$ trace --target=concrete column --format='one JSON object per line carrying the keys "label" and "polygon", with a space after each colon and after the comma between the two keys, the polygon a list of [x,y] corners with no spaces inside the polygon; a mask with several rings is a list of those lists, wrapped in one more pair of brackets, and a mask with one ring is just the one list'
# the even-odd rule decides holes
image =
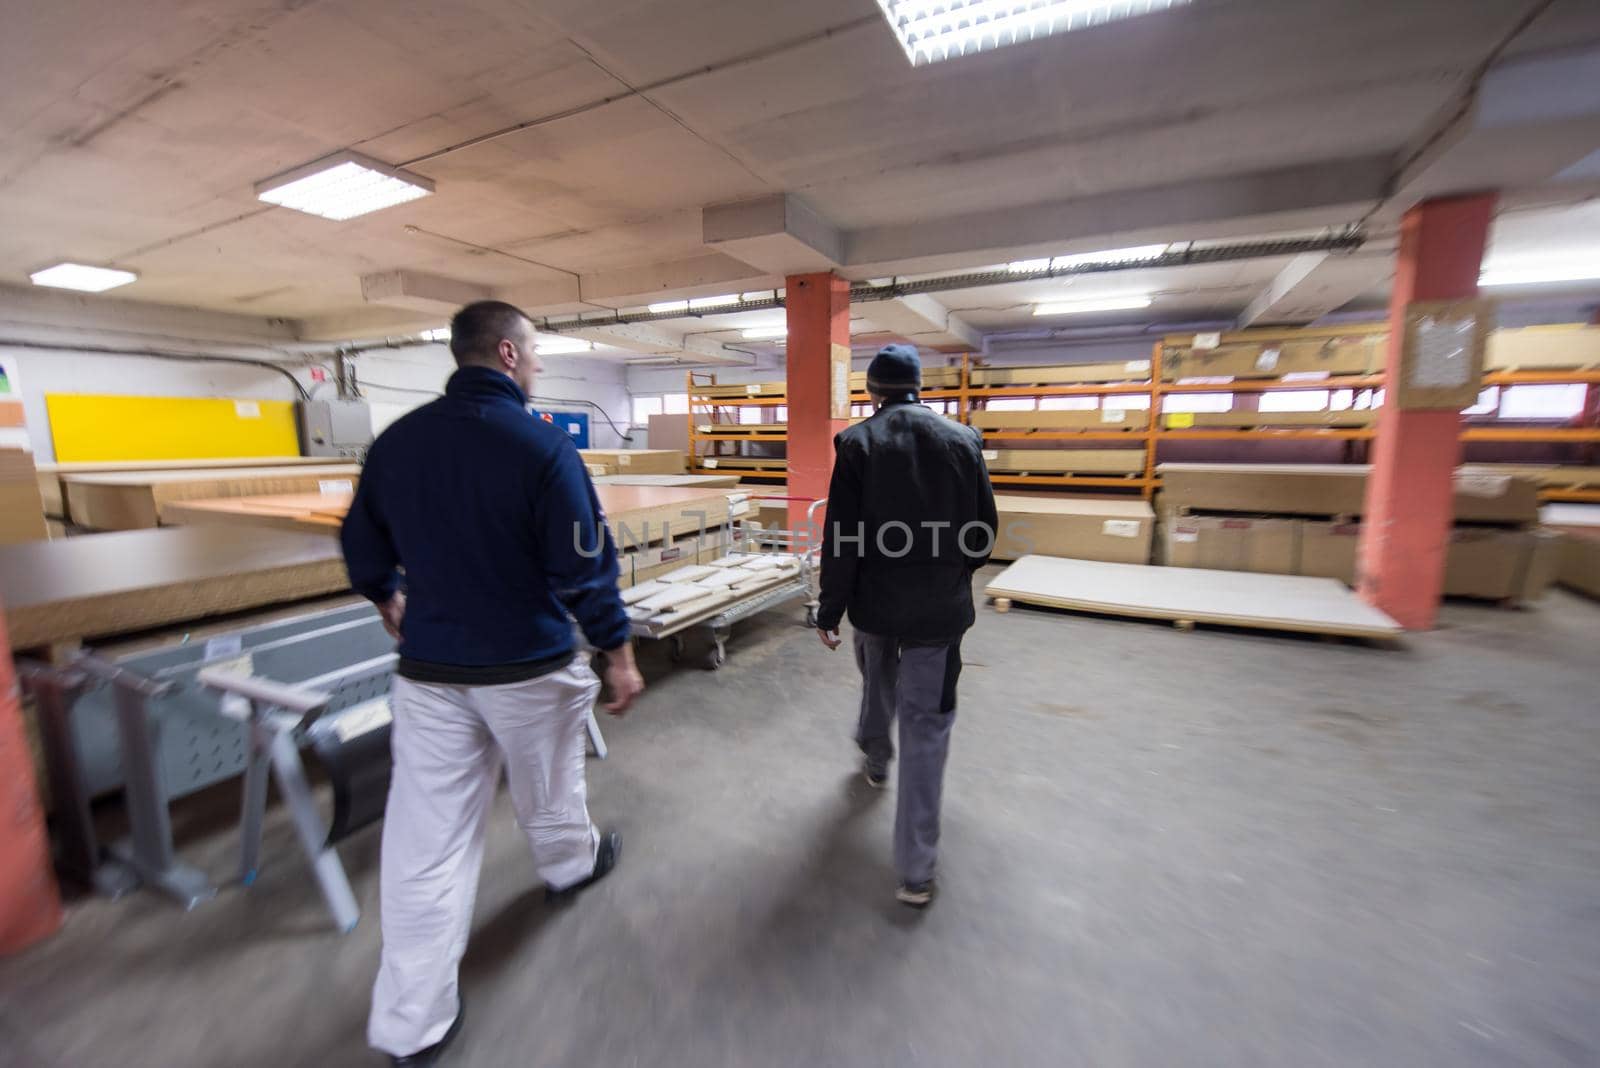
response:
{"label": "concrete column", "polygon": [[1411,630],[1432,628],[1442,594],[1445,559],[1453,521],[1453,473],[1461,454],[1461,416],[1455,411],[1402,411],[1395,406],[1407,309],[1413,302],[1474,299],[1496,197],[1492,193],[1427,200],[1406,212],[1389,312],[1390,336],[1385,372],[1386,398],[1378,417],[1359,553],[1358,584],[1361,595]]}
{"label": "concrete column", "polygon": [[[849,282],[829,272],[788,276],[786,283],[787,347],[786,351],[788,492],[789,496],[819,499],[827,495],[833,460],[833,436],[848,425],[848,378],[850,366]],[[790,529],[801,529],[808,502],[790,502]],[[843,373],[844,409],[837,407],[836,377]]]}

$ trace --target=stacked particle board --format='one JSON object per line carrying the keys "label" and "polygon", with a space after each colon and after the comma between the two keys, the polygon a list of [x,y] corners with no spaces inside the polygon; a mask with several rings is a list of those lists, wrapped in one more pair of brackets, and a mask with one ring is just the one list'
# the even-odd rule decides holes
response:
{"label": "stacked particle board", "polygon": [[725,488],[737,486],[739,480],[737,475],[657,474],[619,474],[595,476],[594,480],[595,486],[606,485],[658,486],[705,488]]}
{"label": "stacked particle board", "polygon": [[0,546],[48,539],[50,535],[31,453],[20,448],[0,448]]}
{"label": "stacked particle board", "polygon": [[1585,368],[1600,367],[1600,326],[1586,325],[1556,325],[1498,330],[1489,335],[1485,355],[1485,369],[1491,371],[1541,369]]}
{"label": "stacked particle board", "polygon": [[[1355,467],[1294,467],[1271,465],[1162,465],[1163,485],[1158,555],[1169,566],[1336,578],[1354,585],[1360,524],[1339,518],[1358,516],[1364,507],[1366,469]],[[1468,467],[1457,472],[1455,502],[1456,520],[1447,549],[1444,591],[1447,595],[1506,601],[1527,601],[1541,597],[1553,580],[1561,557],[1557,540],[1536,530],[1537,490],[1530,480]]]}
{"label": "stacked particle board", "polygon": [[1154,513],[1146,502],[1135,500],[1108,500],[1074,497],[1010,495],[996,495],[998,526],[992,557],[997,560],[1014,560],[1032,554],[1120,563],[1148,563],[1154,527]]}
{"label": "stacked particle board", "polygon": [[1324,579],[1211,570],[1167,568],[1034,556],[1023,557],[990,582],[984,591],[1003,610],[1013,602],[1141,618],[1162,619],[1187,624],[1201,623],[1368,638],[1394,638],[1402,629],[1385,614],[1360,600],[1342,584]]}
{"label": "stacked particle board", "polygon": [[1031,449],[1011,450],[983,450],[988,470],[993,473],[1073,474],[1122,475],[1143,475],[1145,468],[1145,452],[1141,449]]}
{"label": "stacked particle board", "polygon": [[[960,387],[960,369],[956,367],[922,367],[922,390],[953,389]],[[849,384],[852,392],[859,393],[867,390],[867,374],[863,371],[850,373]]]}
{"label": "stacked particle board", "polygon": [[780,475],[787,470],[787,459],[782,457],[710,456],[700,456],[699,467],[708,470],[738,472],[767,475]]}
{"label": "stacked particle board", "polygon": [[1167,429],[1211,428],[1216,429],[1299,428],[1362,428],[1374,425],[1377,411],[1370,409],[1340,411],[1296,412],[1279,413],[1251,411],[1207,412],[1171,412],[1163,414],[1162,425]]}
{"label": "stacked particle board", "polygon": [[1474,467],[1497,473],[1515,475],[1530,479],[1537,483],[1542,491],[1556,491],[1600,489],[1600,466],[1554,465],[1480,464]]}
{"label": "stacked particle board", "polygon": [[1249,378],[1275,378],[1290,374],[1365,375],[1380,372],[1384,367],[1387,342],[1386,327],[1352,327],[1343,332],[1314,332],[1310,337],[1303,331],[1279,337],[1268,334],[1223,335],[1215,347],[1196,347],[1196,335],[1168,338],[1163,348],[1162,373],[1165,380],[1207,377]]}
{"label": "stacked particle board", "polygon": [[968,419],[969,425],[985,431],[1056,431],[1069,430],[1140,431],[1148,429],[1148,412],[1144,410],[1111,408],[1086,410],[990,411],[982,410],[971,412]]}
{"label": "stacked particle board", "polygon": [[[1161,508],[1170,512],[1235,512],[1262,515],[1355,516],[1364,512],[1368,465],[1181,464],[1164,462],[1156,468],[1161,481]],[[1538,518],[1537,486],[1531,480],[1468,465],[1457,470],[1454,509],[1456,522],[1515,524],[1533,524]]]}
{"label": "stacked particle board", "polygon": [[61,476],[68,514],[76,525],[95,530],[124,530],[152,528],[160,524],[162,506],[173,501],[290,493],[351,492],[360,473],[359,465],[345,464],[313,467],[295,466],[263,468],[88,473]]}
{"label": "stacked particle board", "polygon": [[341,457],[308,457],[292,456],[218,459],[168,460],[54,463],[38,464],[38,481],[47,516],[69,519],[61,481],[62,477],[74,475],[147,471],[198,471],[219,469],[347,466],[349,459]]}
{"label": "stacked particle board", "polygon": [[970,373],[970,382],[973,387],[1031,386],[1070,385],[1149,380],[1152,365],[1148,359],[1107,363],[974,368]]}
{"label": "stacked particle board", "polygon": [[1542,511],[1542,518],[1548,529],[1560,534],[1565,542],[1558,579],[1561,585],[1600,599],[1600,505],[1559,504],[1546,506]]}
{"label": "stacked particle board", "polygon": [[349,585],[337,543],[333,539],[268,530],[208,527],[118,532],[0,548],[0,601],[4,601],[13,648],[23,649],[130,632],[342,591]]}
{"label": "stacked particle board", "polygon": [[579,451],[585,463],[591,466],[591,474],[594,467],[604,468],[603,474],[682,474],[685,470],[685,454],[678,450],[641,449],[637,450],[602,450],[588,449]]}
{"label": "stacked particle board", "polygon": [[775,382],[698,386],[693,389],[694,396],[715,399],[734,399],[748,397],[773,397],[785,395],[787,388],[785,381]]}

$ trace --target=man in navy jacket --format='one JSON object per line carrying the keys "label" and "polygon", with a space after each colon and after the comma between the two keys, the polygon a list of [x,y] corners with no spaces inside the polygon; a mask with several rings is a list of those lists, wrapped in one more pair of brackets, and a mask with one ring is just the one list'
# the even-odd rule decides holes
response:
{"label": "man in navy jacket", "polygon": [[367,1038],[398,1065],[432,1064],[463,1021],[456,977],[469,929],[483,849],[485,822],[503,766],[519,824],[527,835],[538,875],[557,901],[604,876],[616,863],[621,839],[593,827],[586,807],[585,726],[601,684],[575,641],[572,619],[604,657],[612,714],[623,714],[643,687],[629,644],[629,625],[618,591],[616,553],[588,473],[568,435],[526,411],[538,363],[532,322],[512,305],[490,301],[467,305],[452,320],[451,348],[459,367],[447,383],[445,396],[402,417],[374,442],[341,536],[352,587],[376,603],[400,647],[392,698],[394,767],[383,832],[381,870],[382,959],[374,990]]}

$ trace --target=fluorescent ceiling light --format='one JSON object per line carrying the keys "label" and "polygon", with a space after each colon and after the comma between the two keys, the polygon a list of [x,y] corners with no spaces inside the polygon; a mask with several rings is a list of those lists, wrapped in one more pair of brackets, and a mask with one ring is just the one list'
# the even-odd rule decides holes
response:
{"label": "fluorescent ceiling light", "polygon": [[687,310],[689,306],[689,300],[677,300],[649,304],[646,309],[651,313],[657,314]]}
{"label": "fluorescent ceiling light", "polygon": [[787,326],[771,326],[746,329],[741,332],[744,339],[751,340],[756,340],[786,338],[787,332]]}
{"label": "fluorescent ceiling light", "polygon": [[728,294],[716,296],[689,299],[688,305],[691,310],[696,310],[740,304],[741,298],[739,294]]}
{"label": "fluorescent ceiling light", "polygon": [[535,352],[541,355],[556,355],[592,351],[593,343],[587,340],[548,334],[538,335],[535,344]]}
{"label": "fluorescent ceiling light", "polygon": [[748,292],[741,294],[741,300],[745,302],[765,301],[776,299],[778,292],[774,290]]}
{"label": "fluorescent ceiling light", "polygon": [[1152,302],[1151,296],[1144,294],[1130,294],[1119,296],[1108,296],[1037,304],[1034,310],[1034,316],[1047,316],[1109,311],[1142,309],[1150,306]]}
{"label": "fluorescent ceiling light", "polygon": [[1187,4],[1190,0],[1031,0],[879,0],[879,6],[913,65],[921,65],[1107,23]]}
{"label": "fluorescent ceiling light", "polygon": [[428,341],[443,342],[448,342],[451,338],[451,331],[449,327],[442,327],[423,331],[420,336],[421,338]]}
{"label": "fluorescent ceiling light", "polygon": [[352,151],[343,151],[256,184],[258,200],[334,220],[341,221],[414,200],[432,193],[435,187],[432,181],[420,175],[392,167]]}
{"label": "fluorescent ceiling light", "polygon": [[1061,270],[1077,266],[1092,264],[1122,265],[1157,260],[1166,253],[1170,245],[1161,244],[1133,247],[1011,262],[1006,265],[1007,272],[1019,274],[1041,272],[1047,270]]}
{"label": "fluorescent ceiling light", "polygon": [[1593,258],[1583,261],[1558,262],[1524,266],[1487,264],[1481,273],[1478,285],[1487,287],[1565,283],[1600,280],[1600,253]]}
{"label": "fluorescent ceiling light", "polygon": [[138,276],[132,272],[65,262],[30,274],[31,281],[36,285],[88,292],[101,292],[134,282]]}

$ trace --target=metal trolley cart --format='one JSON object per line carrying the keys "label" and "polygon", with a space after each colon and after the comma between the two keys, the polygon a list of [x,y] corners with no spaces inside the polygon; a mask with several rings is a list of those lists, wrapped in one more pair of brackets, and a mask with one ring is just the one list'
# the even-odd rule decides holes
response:
{"label": "metal trolley cart", "polygon": [[795,601],[804,601],[806,625],[814,627],[817,607],[817,578],[820,553],[818,516],[827,499],[752,495],[749,501],[809,501],[804,529],[760,529],[741,518],[730,522],[730,552],[708,566],[685,568],[625,593],[634,637],[670,641],[673,660],[684,658],[684,635],[693,629],[706,632],[711,644],[701,664],[708,670],[716,670],[726,662],[726,643],[734,624],[762,612]]}

